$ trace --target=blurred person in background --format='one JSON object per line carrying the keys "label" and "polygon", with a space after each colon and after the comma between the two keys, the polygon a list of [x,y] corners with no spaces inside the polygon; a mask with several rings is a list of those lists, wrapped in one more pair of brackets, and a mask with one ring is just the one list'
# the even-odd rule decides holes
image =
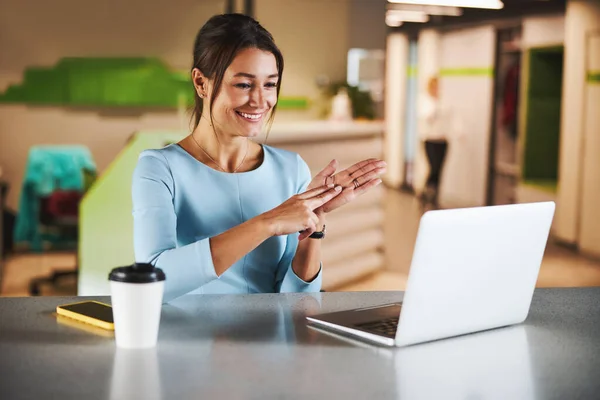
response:
{"label": "blurred person in background", "polygon": [[253,139],[262,133],[265,122],[272,123],[280,89],[283,70],[283,58],[270,33],[252,18],[239,14],[214,15],[200,30],[194,43],[192,77],[195,94],[194,128],[189,136],[162,149],[144,151],[140,156],[134,173],[132,185],[135,258],[137,262],[149,262],[164,270],[166,277],[164,302],[188,293],[318,292],[321,287],[321,239],[325,236],[326,214],[381,183],[379,177],[385,170],[385,162],[375,159],[364,160],[336,174],[337,163],[334,159],[312,179],[307,165],[298,154],[257,143]]}
{"label": "blurred person in background", "polygon": [[447,155],[450,141],[453,137],[462,138],[462,131],[457,116],[451,110],[446,107],[442,107],[439,100],[439,77],[433,76],[428,80],[427,91],[421,97],[418,106],[418,132],[419,138],[423,141],[429,167],[429,171],[425,186],[420,198],[424,207],[431,207],[435,209],[439,208],[439,193],[444,163]]}

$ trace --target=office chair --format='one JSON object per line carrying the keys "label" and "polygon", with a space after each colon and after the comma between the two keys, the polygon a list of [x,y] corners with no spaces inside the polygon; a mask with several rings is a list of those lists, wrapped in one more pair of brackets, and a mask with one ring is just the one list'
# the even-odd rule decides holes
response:
{"label": "office chair", "polygon": [[[40,198],[40,206],[39,221],[43,235],[53,235],[61,238],[64,242],[68,242],[72,243],[76,246],[78,235],[78,212],[79,206],[83,193],[76,191],[70,191],[56,190],[48,196]],[[71,269],[55,270],[50,276],[32,279],[29,286],[29,295],[36,296],[40,294],[40,285],[48,283],[56,285],[60,279],[67,277],[79,275],[77,265],[75,269]]]}

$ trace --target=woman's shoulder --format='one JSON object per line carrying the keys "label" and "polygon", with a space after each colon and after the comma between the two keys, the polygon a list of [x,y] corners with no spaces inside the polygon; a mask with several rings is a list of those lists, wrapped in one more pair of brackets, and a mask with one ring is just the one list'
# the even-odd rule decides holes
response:
{"label": "woman's shoulder", "polygon": [[183,155],[177,148],[178,144],[171,144],[159,149],[148,149],[144,150],[139,154],[136,169],[136,171],[140,171],[153,174],[154,175],[172,175],[173,166],[177,169],[177,164],[181,163],[181,159],[183,159]]}
{"label": "woman's shoulder", "polygon": [[289,176],[297,176],[301,183],[304,183],[307,179],[310,180],[311,174],[310,168],[303,158],[298,153],[291,151],[273,147],[265,146],[265,152],[269,152],[270,157],[273,161],[271,163],[272,167],[277,169],[277,171],[283,172],[284,175]]}
{"label": "woman's shoulder", "polygon": [[269,153],[269,156],[279,164],[287,165],[292,166],[296,166],[300,163],[304,164],[305,163],[301,156],[298,153],[291,151],[267,145],[263,145],[264,151]]}
{"label": "woman's shoulder", "polygon": [[156,149],[149,149],[143,150],[140,154],[138,159],[142,159],[145,157],[151,157],[159,160],[163,162],[167,162],[177,158],[181,158],[181,152],[179,152],[177,148],[179,146],[176,144],[170,144],[162,148]]}
{"label": "woman's shoulder", "polygon": [[184,163],[187,159],[185,150],[181,149],[178,144],[171,144],[159,149],[146,149],[139,154],[138,160],[138,164],[144,164],[161,165],[169,169],[173,166],[177,166],[179,164]]}

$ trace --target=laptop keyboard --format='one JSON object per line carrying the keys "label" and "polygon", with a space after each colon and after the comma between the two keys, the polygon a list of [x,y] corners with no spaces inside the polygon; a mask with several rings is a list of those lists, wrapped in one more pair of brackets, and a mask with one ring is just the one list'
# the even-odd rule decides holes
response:
{"label": "laptop keyboard", "polygon": [[370,322],[366,323],[356,324],[356,326],[364,330],[373,332],[387,337],[394,338],[396,334],[399,318],[400,317],[396,317],[388,319]]}

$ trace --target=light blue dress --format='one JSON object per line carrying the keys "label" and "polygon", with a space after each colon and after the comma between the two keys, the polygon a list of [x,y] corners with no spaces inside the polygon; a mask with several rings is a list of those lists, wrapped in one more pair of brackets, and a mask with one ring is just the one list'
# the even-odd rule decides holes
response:
{"label": "light blue dress", "polygon": [[218,277],[213,264],[209,239],[279,205],[292,196],[305,191],[311,179],[309,168],[299,154],[263,145],[264,156],[262,164],[254,170],[240,173],[226,173],[215,170],[198,161],[176,143],[159,150],[147,150],[141,153],[133,177],[132,193],[134,225],[134,246],[136,262],[149,262],[162,269],[166,275],[164,302],[186,294],[301,292],[317,292],[321,289],[322,272],[312,281],[306,283],[294,273],[291,266],[298,244],[298,233],[271,237],[241,259]]}

